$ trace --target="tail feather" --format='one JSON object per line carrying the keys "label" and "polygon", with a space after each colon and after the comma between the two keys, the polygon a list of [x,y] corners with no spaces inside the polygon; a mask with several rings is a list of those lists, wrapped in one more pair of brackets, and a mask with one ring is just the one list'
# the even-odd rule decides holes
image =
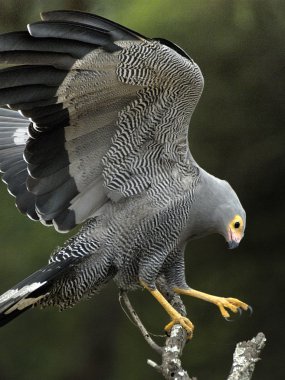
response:
{"label": "tail feather", "polygon": [[55,281],[71,268],[70,267],[79,260],[72,257],[68,259],[60,262],[53,262],[37,271],[4,293],[0,297],[0,327],[6,324],[25,311],[29,309],[38,303],[38,301],[47,296]]}

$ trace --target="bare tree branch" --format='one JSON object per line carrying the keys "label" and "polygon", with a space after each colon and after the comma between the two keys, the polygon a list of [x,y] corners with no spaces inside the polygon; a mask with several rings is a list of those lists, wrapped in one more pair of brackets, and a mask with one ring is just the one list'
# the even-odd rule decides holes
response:
{"label": "bare tree branch", "polygon": [[142,323],[140,319],[132,306],[130,301],[126,293],[127,292],[121,291],[120,296],[123,300],[130,313],[133,320],[141,332],[143,336],[152,349],[156,351],[157,353],[161,355],[163,350],[159,345],[154,342],[150,336],[150,335]]}
{"label": "bare tree branch", "polygon": [[254,371],[256,362],[260,360],[259,356],[260,356],[261,351],[265,346],[266,339],[264,333],[258,333],[257,336],[248,341],[244,341],[237,344],[235,351],[233,355],[233,363],[230,374],[227,380],[250,380]]}

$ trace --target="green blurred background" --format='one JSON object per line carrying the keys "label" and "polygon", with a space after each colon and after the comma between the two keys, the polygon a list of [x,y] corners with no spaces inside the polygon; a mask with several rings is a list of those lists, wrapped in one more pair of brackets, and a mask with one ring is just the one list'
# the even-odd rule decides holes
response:
{"label": "green blurred background", "polygon": [[[285,38],[285,1],[270,0],[178,0],[55,0],[0,0],[0,32],[23,29],[27,23],[38,20],[40,11],[55,9],[77,9],[94,12],[111,19],[150,37],[161,37],[174,41],[189,53],[200,66],[205,78],[204,92],[191,123],[190,144],[194,156],[201,166],[218,177],[227,179],[236,190],[247,212],[247,229],[245,238],[238,250],[228,251],[222,237],[212,236],[190,244],[186,255],[188,283],[195,288],[214,294],[237,297],[251,304],[255,310],[251,317],[245,314],[233,323],[227,323],[220,316],[216,307],[198,300],[185,299],[190,318],[196,326],[195,337],[184,350],[184,366],[200,380],[208,379],[215,380],[225,379],[230,368],[232,355],[236,342],[250,338],[262,330],[267,335],[268,343],[255,372],[255,379],[284,379],[284,373],[284,304],[284,192],[283,188],[285,132],[284,128]],[[101,294],[69,311],[61,313],[51,310],[29,312],[0,330],[0,379],[43,380],[74,380],[97,379],[101,380],[158,379],[159,375],[145,363],[147,359],[160,360],[147,345],[138,331],[127,319],[118,302],[118,290],[111,283]],[[15,209],[13,199],[1,184],[0,213],[0,291],[4,290],[46,263],[50,252],[68,237],[27,219]],[[168,319],[158,304],[145,292],[138,291],[130,295],[136,309],[148,329],[155,334],[160,334]]]}

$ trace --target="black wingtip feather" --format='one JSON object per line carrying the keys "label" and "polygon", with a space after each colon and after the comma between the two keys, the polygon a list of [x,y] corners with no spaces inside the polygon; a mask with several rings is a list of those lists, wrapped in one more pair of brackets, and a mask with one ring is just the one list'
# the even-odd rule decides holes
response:
{"label": "black wingtip feather", "polygon": [[50,66],[41,66],[23,65],[21,66],[16,66],[5,68],[0,70],[0,89],[14,87],[29,85],[33,85],[58,86],[62,83],[68,72],[67,70],[60,70]]}
{"label": "black wingtip feather", "polygon": [[44,155],[46,156],[39,156],[36,164],[34,164],[28,163],[28,170],[32,177],[36,178],[40,178],[43,174],[44,172],[45,176],[49,176],[57,172],[61,169],[70,165],[67,151],[63,149],[56,154],[52,154],[50,155],[51,157]]}
{"label": "black wingtip feather", "polygon": [[86,43],[79,41],[65,39],[45,38],[35,38],[28,33],[28,30],[23,32],[13,32],[0,35],[0,52],[10,52],[14,51],[31,52],[39,52],[62,53],[67,54],[75,58],[81,58],[87,54],[94,49],[94,45]]}
{"label": "black wingtip feather", "polygon": [[26,174],[26,165],[24,161],[23,160],[10,167],[9,168],[4,174],[2,178],[2,180],[6,183],[8,183],[14,178],[20,179],[21,177],[21,173],[25,172]]}
{"label": "black wingtip feather", "polygon": [[26,184],[29,191],[37,196],[49,193],[52,191],[56,189],[69,179],[70,177],[69,171],[67,167],[63,167],[58,171],[54,173],[53,173],[49,176],[44,176],[43,177],[44,173],[41,173],[41,178],[34,178],[30,176],[27,179],[27,180]]}
{"label": "black wingtip feather", "polygon": [[36,197],[36,210],[42,219],[47,220],[51,220],[55,218],[66,208],[70,205],[71,199],[78,195],[78,190],[75,183],[73,178],[71,176],[69,179],[51,193],[40,195]]}
{"label": "black wingtip feather", "polygon": [[43,130],[54,130],[59,128],[63,131],[65,127],[69,126],[70,122],[69,115],[69,113],[67,109],[62,109],[57,112],[51,113],[48,115],[40,115],[34,116],[32,111],[30,117],[36,125],[36,130],[38,131]]}
{"label": "black wingtip feather", "polygon": [[[42,106],[34,107],[30,109],[25,110],[21,110],[22,115],[23,115],[28,118],[35,117],[33,118],[39,117],[48,116],[48,115],[56,113],[62,110],[63,110],[63,105],[62,103],[58,103],[45,106],[47,105]],[[66,110],[67,112],[69,111],[67,110]]]}
{"label": "black wingtip feather", "polygon": [[55,96],[48,99],[41,100],[37,100],[32,102],[26,102],[24,101],[20,103],[16,103],[12,105],[13,104],[8,104],[9,108],[13,109],[14,110],[19,110],[23,111],[28,110],[32,110],[37,107],[43,107],[52,105],[56,104],[60,104],[58,102],[58,98]]}
{"label": "black wingtip feather", "polygon": [[24,100],[27,102],[31,101],[31,102],[35,101],[48,99],[52,97],[56,94],[57,87],[53,87],[42,85],[25,85],[23,86],[0,89],[0,105],[7,104],[15,104],[20,102]]}
{"label": "black wingtip feather", "polygon": [[57,231],[61,232],[65,232],[69,231],[75,227],[76,226],[76,222],[75,213],[73,210],[65,209],[56,217],[54,219],[53,223]]}
{"label": "black wingtip feather", "polygon": [[123,40],[135,40],[142,39],[146,40],[146,37],[130,29],[112,21],[104,18],[101,16],[96,15],[80,11],[64,10],[56,10],[52,11],[42,12],[41,15],[42,20],[47,21],[60,21],[73,22],[80,23],[84,25],[91,26],[102,29],[111,33],[114,41]]}
{"label": "black wingtip feather", "polygon": [[38,65],[48,65],[62,69],[70,69],[73,65],[76,59],[70,55],[66,54],[58,53],[54,52],[52,53],[29,51],[10,51],[8,52],[0,52],[0,63],[7,64],[22,64],[27,65],[31,64]]}
{"label": "black wingtip feather", "polygon": [[35,37],[39,37],[44,38],[44,37],[53,38],[66,39],[78,41],[94,45],[96,47],[102,47],[108,51],[113,52],[121,50],[121,48],[113,43],[110,33],[102,29],[74,22],[56,21],[40,21],[28,25],[28,29],[30,34]]}
{"label": "black wingtip feather", "polygon": [[35,196],[27,191],[26,188],[26,184],[24,183],[23,182],[22,187],[17,188],[16,206],[20,212],[27,215],[31,220],[38,221],[39,217],[35,210]]}

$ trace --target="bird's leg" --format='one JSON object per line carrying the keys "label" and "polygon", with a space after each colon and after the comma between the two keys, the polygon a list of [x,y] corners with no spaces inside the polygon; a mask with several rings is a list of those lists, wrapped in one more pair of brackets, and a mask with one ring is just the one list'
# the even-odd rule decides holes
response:
{"label": "bird's leg", "polygon": [[250,309],[250,306],[243,302],[235,298],[226,298],[212,295],[192,289],[189,289],[175,288],[172,290],[178,294],[182,294],[190,296],[204,300],[212,303],[218,306],[219,309],[221,313],[224,318],[228,318],[231,316],[230,315],[226,309],[228,309],[235,313],[237,313],[238,312],[240,308],[244,310],[246,310]]}
{"label": "bird's leg", "polygon": [[191,321],[187,318],[182,316],[165,298],[157,289],[152,289],[146,285],[143,281],[140,281],[141,285],[148,290],[161,305],[172,319],[173,320],[164,327],[165,331],[168,332],[175,324],[179,324],[186,330],[188,335],[188,339],[191,339],[193,335],[194,326]]}

